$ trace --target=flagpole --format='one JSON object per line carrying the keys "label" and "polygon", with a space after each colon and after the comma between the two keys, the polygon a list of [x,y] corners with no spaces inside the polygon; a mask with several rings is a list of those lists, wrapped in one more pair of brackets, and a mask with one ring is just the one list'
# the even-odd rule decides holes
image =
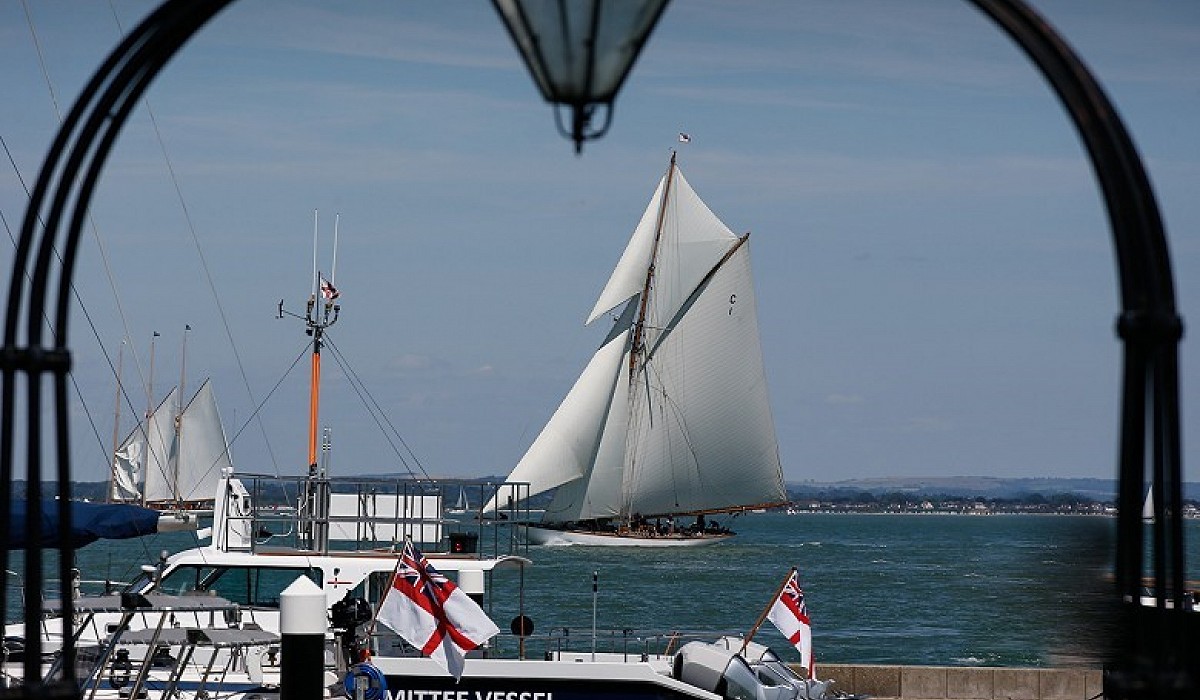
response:
{"label": "flagpole", "polygon": [[[367,629],[368,640],[373,634],[377,618],[380,611],[390,592],[394,587],[395,578],[403,560],[403,550],[398,558],[392,574],[388,580],[388,585],[380,599],[379,603],[374,612]],[[406,536],[406,544],[408,538]]]}
{"label": "flagpole", "polygon": [[772,607],[779,598],[784,588],[793,575],[797,572],[797,568],[793,566],[774,594],[770,599],[762,613],[745,638],[741,649],[739,653],[744,654],[750,642],[768,616]]}

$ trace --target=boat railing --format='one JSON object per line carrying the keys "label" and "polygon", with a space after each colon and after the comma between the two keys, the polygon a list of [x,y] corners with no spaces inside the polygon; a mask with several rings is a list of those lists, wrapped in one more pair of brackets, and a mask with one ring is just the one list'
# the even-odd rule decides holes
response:
{"label": "boat railing", "polygon": [[[215,694],[226,681],[241,677],[230,673],[239,668],[249,685],[260,683],[263,659],[279,647],[280,636],[243,619],[241,605],[214,595],[183,595],[127,593],[81,598],[74,602],[75,616],[73,635],[80,652],[76,659],[76,677],[83,679],[83,697],[91,700],[101,688],[118,690],[122,697],[145,697],[142,691],[156,673],[164,698],[173,696],[186,673],[197,688],[197,698],[205,688]],[[55,678],[61,673],[63,657],[54,654],[45,678]],[[51,602],[45,608],[48,615],[61,619],[61,606]],[[256,657],[250,654],[251,648],[261,651]]]}
{"label": "boat railing", "polygon": [[[423,551],[497,556],[523,553],[526,544],[515,526],[530,519],[528,503],[529,484],[446,479],[283,477],[264,475],[238,475],[250,495],[248,511],[230,512],[221,527],[246,533],[243,544],[229,546],[251,552],[287,548],[318,552],[396,549],[408,538]],[[492,500],[506,505],[494,513],[483,510]]]}
{"label": "boat railing", "polygon": [[[84,597],[113,594],[129,586],[130,582],[113,579],[83,579],[78,576],[78,570],[73,570],[77,575],[70,580],[70,588],[77,599]],[[10,605],[9,609],[14,615],[13,620],[6,620],[5,623],[13,622],[20,618],[19,614],[30,601],[26,591],[24,575],[11,570],[5,570],[6,577],[10,579],[9,586],[10,594],[17,595],[16,605]],[[60,578],[47,578],[43,580],[46,589],[36,592],[32,599],[33,604],[41,606],[43,615],[48,615],[47,608],[62,604],[56,594],[63,589]]]}
{"label": "boat railing", "polygon": [[688,630],[664,631],[647,631],[630,628],[616,629],[603,629],[556,627],[544,633],[521,637],[503,632],[491,640],[489,655],[504,658],[516,657],[551,660],[587,660],[593,654],[608,659],[628,662],[670,658],[685,644],[691,641],[711,642],[724,636],[738,636],[743,633]]}

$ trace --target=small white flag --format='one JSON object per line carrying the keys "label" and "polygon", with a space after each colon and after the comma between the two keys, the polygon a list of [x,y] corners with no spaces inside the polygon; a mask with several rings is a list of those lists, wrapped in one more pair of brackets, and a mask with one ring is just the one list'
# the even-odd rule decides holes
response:
{"label": "small white flag", "polygon": [[684,143],[690,143],[690,135],[686,133],[680,132],[678,136],[679,142]]}

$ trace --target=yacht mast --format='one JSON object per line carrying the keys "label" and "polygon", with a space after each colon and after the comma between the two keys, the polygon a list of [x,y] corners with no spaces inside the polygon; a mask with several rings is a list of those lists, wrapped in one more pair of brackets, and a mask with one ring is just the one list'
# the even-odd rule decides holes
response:
{"label": "yacht mast", "polygon": [[191,330],[190,324],[186,324],[182,336],[180,374],[179,390],[174,419],[175,445],[174,453],[171,462],[171,470],[170,479],[172,499],[177,505],[181,502],[181,496],[179,492],[179,460],[182,449],[182,415],[185,408],[185,390],[186,350],[188,334]]}
{"label": "yacht mast", "polygon": [[630,382],[634,382],[637,366],[637,359],[644,349],[643,345],[644,327],[650,289],[653,283],[656,262],[664,225],[666,209],[675,171],[676,157],[676,151],[672,150],[665,183],[660,201],[655,230],[655,236],[652,248],[650,262],[647,269],[645,282],[642,290],[638,313],[635,323],[630,352]]}
{"label": "yacht mast", "polygon": [[[145,441],[142,474],[143,481],[141,499],[141,505],[146,506],[146,491],[145,484],[152,461],[151,438],[150,432],[151,428],[151,418],[154,412],[153,391],[153,386],[155,362],[155,352],[156,340],[161,334],[157,331],[153,331],[152,335],[150,352],[149,373],[147,384],[147,406],[144,423],[143,434]],[[153,460],[155,467],[161,468],[157,460]]]}
{"label": "yacht mast", "polygon": [[127,340],[123,338],[119,347],[118,361],[117,366],[113,429],[113,435],[108,485],[105,502],[113,502],[113,492],[116,479],[116,453],[120,446],[120,411],[122,392],[123,351]]}

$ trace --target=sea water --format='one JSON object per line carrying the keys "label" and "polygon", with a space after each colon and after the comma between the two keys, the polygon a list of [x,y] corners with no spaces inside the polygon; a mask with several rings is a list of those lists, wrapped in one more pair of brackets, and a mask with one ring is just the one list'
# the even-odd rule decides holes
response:
{"label": "sea water", "polygon": [[[818,662],[940,665],[1039,666],[1098,663],[1113,632],[1106,629],[1116,520],[1108,517],[1033,515],[876,515],[767,513],[746,515],[726,522],[738,535],[718,545],[676,549],[564,546],[528,547],[527,554],[534,564],[523,571],[496,572],[492,597],[484,605],[503,631],[518,613],[532,618],[535,634],[566,631],[576,651],[589,649],[593,628],[639,640],[653,632],[748,633],[792,567],[797,567],[813,629],[813,648]],[[83,579],[127,581],[164,551],[172,552],[196,544],[188,532],[118,542],[97,542],[77,552]],[[1200,571],[1200,520],[1186,521],[1190,579]],[[797,655],[767,621],[755,637],[794,661]],[[9,619],[20,604],[14,584],[19,573],[9,573]],[[19,572],[18,556],[9,565]],[[524,597],[517,595],[523,578]]]}

